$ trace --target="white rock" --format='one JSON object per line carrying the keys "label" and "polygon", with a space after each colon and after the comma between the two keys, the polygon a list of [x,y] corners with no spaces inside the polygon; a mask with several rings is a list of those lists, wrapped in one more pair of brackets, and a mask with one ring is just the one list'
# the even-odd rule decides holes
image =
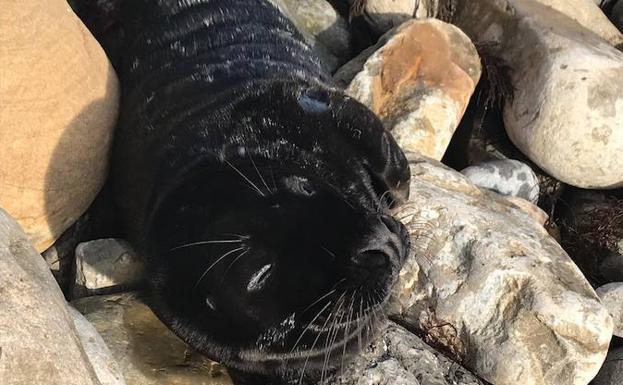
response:
{"label": "white rock", "polygon": [[604,364],[599,373],[591,384],[594,385],[619,385],[623,384],[623,347],[619,347],[611,351],[608,355]]}
{"label": "white rock", "polygon": [[538,0],[539,2],[552,8],[566,15],[576,21],[584,27],[595,33],[611,44],[616,46],[623,43],[623,34],[611,23],[603,12],[593,0]]}
{"label": "white rock", "polygon": [[36,251],[17,222],[0,209],[0,385],[11,385],[41,384],[52,385],[99,385],[96,375],[81,346],[64,298],[44,260]]}
{"label": "white rock", "polygon": [[233,385],[224,368],[192,350],[159,321],[147,306],[140,301],[135,293],[125,293],[119,295],[97,296],[87,297],[72,301],[72,305],[84,315],[102,337],[120,368],[127,385]]}
{"label": "white rock", "polygon": [[482,385],[481,381],[461,366],[455,363],[423,342],[420,338],[394,323],[390,323],[387,327],[364,352],[357,356],[352,363],[346,366],[343,372],[339,377],[330,379],[327,385]]}
{"label": "white rock", "polygon": [[441,159],[461,119],[481,74],[480,61],[476,50],[468,37],[456,27],[438,20],[410,20],[382,37],[374,48],[367,50],[336,73],[335,77],[339,85],[345,83],[349,77],[360,69],[345,92],[367,106],[379,116],[385,126],[403,149],[420,152],[435,159]]}
{"label": "white rock", "polygon": [[538,178],[532,169],[524,163],[517,160],[510,159],[504,160],[491,161],[468,167],[461,171],[471,182],[478,186],[492,190],[504,195],[519,197],[534,203],[538,203],[539,191]]}
{"label": "white rock", "polygon": [[91,363],[101,385],[127,385],[120,371],[118,364],[113,358],[108,348],[100,335],[90,322],[79,312],[74,308],[69,306],[70,313],[73,318],[74,325],[83,347]]}
{"label": "white rock", "polygon": [[414,153],[408,153],[412,177],[409,203],[396,209],[395,215],[405,223],[411,235],[413,253],[409,258],[396,288],[394,306],[391,312],[396,317],[423,330],[463,358],[466,366],[482,378],[496,385],[586,385],[597,373],[605,358],[612,333],[612,319],[587,281],[565,252],[545,230],[528,215],[502,197],[472,185],[464,176],[435,162],[429,161]]}
{"label": "white rock", "polygon": [[614,325],[614,335],[623,338],[623,282],[617,282],[615,283],[610,283],[600,287],[596,291],[606,308],[607,308],[613,319]]}
{"label": "white rock", "polygon": [[514,97],[507,101],[504,111],[504,119],[507,131],[514,144],[538,166],[561,181],[583,188],[613,188],[623,185],[623,168],[620,163],[623,146],[623,52],[618,51],[607,42],[561,13],[533,0],[471,0],[458,9],[454,21],[475,41],[493,41],[501,44],[497,53],[511,68],[511,82],[515,89]]}
{"label": "white rock", "polygon": [[280,9],[304,36],[306,40],[316,52],[328,70],[332,72],[349,59],[351,51],[351,38],[348,22],[325,0],[268,0]]}
{"label": "white rock", "polygon": [[110,292],[117,288],[128,288],[137,283],[140,279],[143,266],[139,258],[127,242],[117,239],[100,239],[92,241],[81,243],[76,247],[75,259],[76,273],[74,286],[72,292],[72,297],[77,298],[103,292]]}

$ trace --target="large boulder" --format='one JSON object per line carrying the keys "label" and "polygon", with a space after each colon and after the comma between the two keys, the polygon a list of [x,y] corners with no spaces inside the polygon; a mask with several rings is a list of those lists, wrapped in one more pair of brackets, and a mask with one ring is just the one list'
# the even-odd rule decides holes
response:
{"label": "large boulder", "polygon": [[395,215],[403,221],[411,235],[413,251],[401,273],[391,313],[403,323],[421,330],[434,341],[463,360],[464,364],[482,378],[496,385],[586,385],[596,374],[604,361],[613,330],[612,318],[578,268],[545,229],[527,214],[498,194],[476,187],[461,174],[415,153],[408,153],[408,159],[411,167],[410,198],[408,203],[396,209]]}
{"label": "large boulder", "polygon": [[410,20],[384,35],[376,45],[363,52],[337,72],[334,77],[340,86],[348,84],[346,92],[375,112],[403,149],[420,152],[435,159],[441,159],[463,115],[481,74],[480,60],[476,50],[470,39],[456,27],[438,20]]}
{"label": "large boulder", "polygon": [[520,150],[542,169],[563,182],[583,188],[614,188],[623,185],[623,167],[619,166],[623,150],[623,54],[606,41],[564,14],[535,0],[471,0],[463,2],[457,9],[453,20],[476,42],[494,42],[492,51],[510,67],[510,80],[515,91],[511,98],[507,98],[504,110],[504,120],[509,137]]}
{"label": "large boulder", "polygon": [[80,342],[65,300],[43,258],[38,254],[17,222],[0,208],[0,384],[7,385],[44,384],[49,385],[101,385]]}
{"label": "large boulder", "polygon": [[0,66],[1,70],[0,93],[0,196],[0,205],[21,224],[39,251],[45,250],[87,209],[102,185],[106,174],[113,129],[117,116],[119,92],[117,78],[103,51],[64,0],[51,0],[44,3],[34,0],[4,2],[0,14]]}

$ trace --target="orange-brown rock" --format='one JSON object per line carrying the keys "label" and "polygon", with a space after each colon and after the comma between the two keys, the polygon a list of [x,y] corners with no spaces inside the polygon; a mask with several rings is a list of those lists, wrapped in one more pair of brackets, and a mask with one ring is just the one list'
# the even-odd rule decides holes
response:
{"label": "orange-brown rock", "polygon": [[4,2],[0,18],[0,205],[19,221],[39,251],[46,248],[87,209],[102,185],[106,173],[113,128],[118,111],[118,84],[117,79],[101,47],[71,10],[66,1],[9,0]]}
{"label": "orange-brown rock", "polygon": [[348,87],[347,93],[371,108],[380,117],[387,129],[391,131],[399,144],[407,151],[416,151],[435,159],[441,159],[454,132],[460,121],[481,74],[480,60],[475,48],[469,38],[456,27],[438,20],[410,20],[384,35],[373,49],[365,51],[336,74],[336,81],[345,85],[354,72],[361,68]]}

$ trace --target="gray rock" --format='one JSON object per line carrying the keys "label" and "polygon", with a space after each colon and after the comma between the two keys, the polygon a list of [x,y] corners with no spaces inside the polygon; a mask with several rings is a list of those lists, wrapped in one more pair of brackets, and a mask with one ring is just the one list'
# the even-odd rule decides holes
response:
{"label": "gray rock", "polygon": [[504,119],[507,132],[514,144],[539,167],[563,182],[583,188],[615,188],[623,185],[623,169],[620,165],[620,155],[623,151],[623,54],[606,41],[562,13],[534,0],[470,0],[457,9],[454,20],[475,42],[496,42],[500,48],[494,52],[510,66],[510,80],[515,90],[512,98],[507,99],[504,109]]}
{"label": "gray rock", "polygon": [[388,326],[372,344],[350,364],[346,366],[342,374],[327,381],[331,385],[482,385],[481,381],[460,365],[455,363],[423,342],[420,338],[394,323],[390,323]]}
{"label": "gray rock", "polygon": [[127,385],[120,371],[118,364],[113,358],[108,348],[102,338],[89,321],[79,312],[74,308],[69,305],[69,310],[73,318],[75,328],[86,353],[92,365],[98,379],[102,385]]}
{"label": "gray rock", "polygon": [[530,167],[524,163],[517,160],[507,160],[491,161],[468,167],[461,171],[471,182],[480,187],[495,191],[503,195],[519,197],[536,204],[539,197],[539,190],[538,179],[536,175]]}
{"label": "gray rock", "polygon": [[71,302],[96,329],[102,337],[120,368],[127,385],[161,385],[165,384],[186,385],[232,385],[228,375],[222,367],[188,348],[187,345],[162,324],[146,305],[141,302],[133,292],[116,295],[85,297]]}
{"label": "gray rock", "polygon": [[413,247],[395,290],[391,315],[426,332],[438,343],[464,360],[465,365],[480,377],[496,385],[586,385],[597,373],[606,355],[613,328],[612,318],[578,268],[555,240],[548,235],[545,229],[527,214],[501,196],[476,187],[461,174],[413,153],[407,153],[412,173],[409,203],[395,209],[395,214],[408,227]]}
{"label": "gray rock", "polygon": [[[363,15],[368,25],[377,33],[382,34],[410,19],[413,18],[418,10],[421,17],[432,17],[433,15],[429,6],[433,7],[430,0],[423,0],[420,8],[419,5],[420,1],[416,0],[347,0],[351,6],[351,12],[356,16]],[[439,1],[433,0],[435,6]]]}
{"label": "gray rock", "polygon": [[45,261],[36,251],[16,221],[0,210],[0,384],[7,385],[43,384],[50,385],[99,385],[97,377],[80,343],[64,298]]}
{"label": "gray rock", "polygon": [[71,298],[76,298],[101,293],[109,293],[133,287],[140,279],[143,266],[139,258],[127,242],[117,239],[101,239],[82,243],[76,247],[75,260],[75,280]]}
{"label": "gray rock", "polygon": [[612,283],[599,287],[596,291],[605,307],[607,308],[613,319],[614,325],[614,335],[623,338],[623,282],[615,282],[617,283]]}
{"label": "gray rock", "polygon": [[339,66],[350,59],[351,49],[351,38],[348,22],[325,0],[268,0],[280,9],[305,37],[306,41],[310,44],[329,72],[334,72]]}
{"label": "gray rock", "polygon": [[623,238],[618,244],[617,250],[610,253],[603,259],[599,266],[599,271],[602,276],[607,280],[611,282],[623,282]]}
{"label": "gray rock", "polygon": [[591,384],[594,385],[619,385],[623,384],[623,346],[618,348],[614,349],[609,353],[603,366],[600,371]]}

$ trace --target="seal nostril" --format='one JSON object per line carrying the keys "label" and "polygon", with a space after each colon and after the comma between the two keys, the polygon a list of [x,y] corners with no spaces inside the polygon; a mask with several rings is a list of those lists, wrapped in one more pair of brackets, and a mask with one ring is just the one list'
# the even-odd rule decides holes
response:
{"label": "seal nostril", "polygon": [[380,215],[380,219],[385,226],[386,226],[389,231],[395,234],[400,234],[401,232],[401,227],[398,221],[395,220],[392,216],[386,215]]}
{"label": "seal nostril", "polygon": [[388,266],[389,262],[389,258],[387,254],[379,250],[369,250],[361,253],[357,256],[355,260],[356,264],[367,268],[376,268],[374,269],[382,268]]}

